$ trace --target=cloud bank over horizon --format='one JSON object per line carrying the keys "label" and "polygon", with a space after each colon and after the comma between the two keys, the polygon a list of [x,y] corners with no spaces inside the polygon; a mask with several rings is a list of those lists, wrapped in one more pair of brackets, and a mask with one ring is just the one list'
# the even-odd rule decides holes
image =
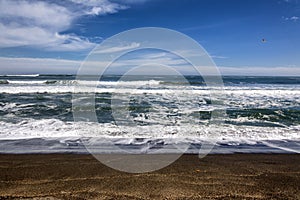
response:
{"label": "cloud bank over horizon", "polygon": [[[14,58],[0,57],[0,75],[31,74],[76,74],[79,68],[83,61],[73,60],[60,59],[40,58]],[[288,76],[300,76],[300,67],[294,66],[262,67],[264,66],[234,66],[230,67],[224,66],[217,66],[222,76]],[[186,75],[195,75],[194,70],[191,70],[191,66],[186,66],[186,63],[181,60],[170,57],[166,57],[166,55],[162,53],[158,54],[149,54],[147,58],[143,54],[143,59],[132,59],[124,60],[116,65],[115,67],[119,67],[129,68],[132,66],[138,65],[144,61],[146,62],[150,60],[154,63],[161,63],[162,61],[166,64],[180,70]],[[109,71],[112,74],[120,75],[119,70],[115,68],[116,70]],[[22,69],[27,73],[19,73]],[[108,62],[103,64],[109,64]]]}

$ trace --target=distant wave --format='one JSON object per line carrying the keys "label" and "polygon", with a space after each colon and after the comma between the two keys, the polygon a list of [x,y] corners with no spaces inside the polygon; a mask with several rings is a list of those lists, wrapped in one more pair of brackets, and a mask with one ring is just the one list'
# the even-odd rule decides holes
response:
{"label": "distant wave", "polygon": [[9,77],[38,77],[41,75],[37,74],[24,74],[22,75],[0,75],[0,76]]}
{"label": "distant wave", "polygon": [[[96,93],[112,93],[117,92],[137,94],[145,93],[154,94],[161,94],[168,93],[179,94],[186,93],[193,94],[197,94],[201,95],[210,94],[210,89],[218,89],[218,88],[203,86],[172,86],[161,85],[157,83],[149,83],[145,82],[143,83],[134,81],[130,82],[104,82],[106,81],[95,83],[97,82],[86,82],[81,84],[84,86],[88,86],[92,88],[94,86],[98,86],[95,90]],[[41,80],[31,81],[20,81],[0,80],[0,85],[9,84],[5,87],[0,87],[0,93],[18,94],[25,93],[72,93],[70,92],[78,93],[82,92],[78,86],[78,90],[74,91],[74,87],[79,84],[75,80],[69,81],[53,81],[49,82]],[[299,96],[300,92],[299,87],[295,86],[291,87],[275,87],[271,86],[259,87],[239,87],[225,86],[224,89],[228,95],[240,95],[239,98],[243,98],[246,96],[256,97],[260,97],[265,98],[266,96],[271,97],[276,97],[292,99],[295,97]]]}
{"label": "distant wave", "polygon": [[0,84],[13,84],[32,85],[40,84],[55,85],[82,85],[109,86],[135,86],[154,85],[158,85],[162,82],[154,80],[140,81],[93,81],[65,80],[0,80]]}
{"label": "distant wave", "polygon": [[8,80],[6,81],[10,84],[20,84],[24,85],[35,84],[42,84],[46,81],[23,81],[15,80],[11,81],[13,80]]}
{"label": "distant wave", "polygon": [[143,81],[91,81],[73,80],[48,80],[42,83],[48,84],[67,85],[78,85],[78,84],[82,85],[86,85],[111,86],[134,86],[153,85],[159,85],[160,83],[160,81],[151,80]]}
{"label": "distant wave", "polygon": [[10,83],[6,80],[0,80],[0,84],[8,84]]}

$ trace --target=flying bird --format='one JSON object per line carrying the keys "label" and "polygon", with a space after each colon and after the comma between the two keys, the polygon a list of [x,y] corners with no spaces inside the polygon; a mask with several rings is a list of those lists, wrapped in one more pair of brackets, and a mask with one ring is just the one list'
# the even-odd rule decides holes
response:
{"label": "flying bird", "polygon": [[267,42],[265,38],[263,38],[262,41],[263,43]]}

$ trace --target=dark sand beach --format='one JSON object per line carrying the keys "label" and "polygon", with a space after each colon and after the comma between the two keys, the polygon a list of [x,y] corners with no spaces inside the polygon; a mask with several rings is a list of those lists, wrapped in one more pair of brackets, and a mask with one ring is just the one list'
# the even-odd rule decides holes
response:
{"label": "dark sand beach", "polygon": [[210,155],[201,160],[195,155],[185,155],[168,167],[155,172],[140,174],[131,174],[117,171],[103,165],[90,155],[63,154],[9,155],[2,154],[0,158],[0,199],[26,198],[45,199],[250,199],[300,199],[300,155],[292,154],[243,154],[221,155]]}

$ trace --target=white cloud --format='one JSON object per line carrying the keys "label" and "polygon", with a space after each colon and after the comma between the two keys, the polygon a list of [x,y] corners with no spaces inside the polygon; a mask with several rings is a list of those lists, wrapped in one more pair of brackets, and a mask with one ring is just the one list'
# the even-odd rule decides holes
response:
{"label": "white cloud", "polygon": [[119,10],[126,9],[127,7],[119,4],[110,2],[106,0],[69,0],[69,2],[59,3],[43,1],[15,0],[16,1],[6,0],[0,0],[0,47],[11,47],[26,46],[41,47],[46,50],[65,51],[78,51],[92,48],[96,45],[87,39],[73,34],[62,34],[62,32],[68,30],[76,19],[84,15],[104,15],[118,12]]}
{"label": "white cloud", "polygon": [[299,17],[295,16],[293,16],[289,19],[292,20],[299,20]]}
{"label": "white cloud", "polygon": [[134,42],[130,44],[125,44],[113,47],[101,47],[101,49],[97,50],[96,50],[92,53],[111,53],[127,50],[138,48],[141,45],[138,43]]}
{"label": "white cloud", "polygon": [[285,20],[290,21],[295,21],[295,22],[299,20],[300,18],[297,16],[293,16],[291,17],[284,17]]}
{"label": "white cloud", "polygon": [[84,13],[90,15],[102,15],[115,13],[119,11],[120,10],[127,9],[128,7],[129,6],[121,5],[117,3],[110,2],[106,0],[69,0],[79,5],[85,6]]}
{"label": "white cloud", "polygon": [[0,23],[0,46],[3,47],[31,46],[43,47],[47,50],[71,51],[77,50],[77,51],[91,48],[95,45],[87,40],[86,40],[74,35],[66,34],[60,34],[57,32],[53,32],[48,30],[41,27],[22,27],[11,25],[4,25]]}
{"label": "white cloud", "polygon": [[[68,29],[74,16],[74,14],[64,7],[54,4],[50,4],[45,2],[29,1],[22,1],[0,0],[0,7],[1,11],[0,14],[1,18],[7,18],[8,20],[20,25],[25,25],[29,26],[33,24],[37,26],[52,28],[62,30]],[[19,19],[18,22],[9,19]]]}
{"label": "white cloud", "polygon": [[228,59],[228,57],[224,56],[220,56],[212,55],[209,57],[219,59]]}

